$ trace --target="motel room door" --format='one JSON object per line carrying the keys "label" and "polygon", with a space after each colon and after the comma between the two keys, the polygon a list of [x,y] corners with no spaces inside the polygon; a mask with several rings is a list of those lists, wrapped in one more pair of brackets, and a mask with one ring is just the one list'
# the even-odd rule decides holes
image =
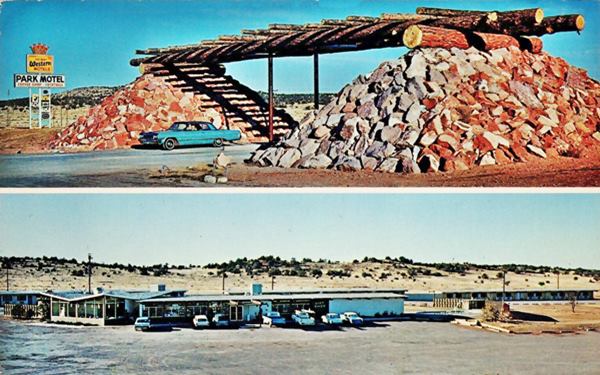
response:
{"label": "motel room door", "polygon": [[230,308],[230,312],[229,317],[230,321],[242,321],[244,320],[243,307],[242,305],[231,305]]}

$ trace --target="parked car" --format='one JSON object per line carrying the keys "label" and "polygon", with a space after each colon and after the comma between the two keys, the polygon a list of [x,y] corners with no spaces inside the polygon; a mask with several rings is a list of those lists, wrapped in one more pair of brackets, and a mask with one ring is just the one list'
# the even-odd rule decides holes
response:
{"label": "parked car", "polygon": [[230,322],[228,316],[227,316],[223,314],[215,314],[215,315],[212,320],[213,323],[215,327],[219,328],[224,327],[229,327]]}
{"label": "parked car", "polygon": [[329,325],[339,325],[343,323],[342,319],[340,315],[336,313],[327,313],[321,317],[322,322]]}
{"label": "parked car", "polygon": [[279,312],[275,311],[271,311],[264,314],[263,315],[263,324],[265,324],[269,326],[282,326],[286,324],[286,322],[285,318],[281,316]]}
{"label": "parked car", "polygon": [[134,324],[134,329],[137,331],[171,331],[172,327],[170,323],[158,322],[153,321],[147,317],[138,317]]}
{"label": "parked car", "polygon": [[296,310],[294,314],[292,316],[292,320],[297,324],[303,326],[314,326],[315,324],[315,319],[309,315],[309,313],[303,310]]}
{"label": "parked car", "polygon": [[210,327],[210,323],[206,315],[196,315],[193,319],[193,324],[195,328],[208,328]]}
{"label": "parked car", "polygon": [[185,122],[175,122],[168,130],[156,132],[142,132],[138,139],[141,144],[146,145],[154,145],[170,151],[179,146],[212,145],[216,147],[221,147],[225,141],[236,141],[241,139],[241,132],[238,130],[217,129],[214,125],[208,122],[194,121],[189,121]]}
{"label": "parked car", "polygon": [[134,329],[137,331],[141,331],[148,330],[150,327],[150,319],[147,317],[138,317],[135,322],[134,325]]}
{"label": "parked car", "polygon": [[351,325],[362,325],[364,322],[363,318],[360,317],[357,313],[353,312],[346,312],[341,314],[342,321]]}

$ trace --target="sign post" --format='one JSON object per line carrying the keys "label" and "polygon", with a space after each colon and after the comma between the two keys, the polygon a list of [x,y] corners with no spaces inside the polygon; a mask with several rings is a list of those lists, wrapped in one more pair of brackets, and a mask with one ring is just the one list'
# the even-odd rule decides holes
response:
{"label": "sign post", "polygon": [[[65,87],[65,75],[54,75],[54,56],[47,54],[48,48],[46,45],[38,43],[31,46],[32,54],[26,54],[26,74],[14,74],[14,87],[19,88],[29,88],[29,128],[33,128],[33,118],[37,119],[38,124],[38,128],[47,127],[52,127],[51,92],[50,88],[61,88]],[[32,88],[38,88],[37,93],[33,92]]]}
{"label": "sign post", "polygon": [[32,91],[30,87],[29,90],[29,126],[30,130],[32,127],[32,123],[31,119],[32,113]]}

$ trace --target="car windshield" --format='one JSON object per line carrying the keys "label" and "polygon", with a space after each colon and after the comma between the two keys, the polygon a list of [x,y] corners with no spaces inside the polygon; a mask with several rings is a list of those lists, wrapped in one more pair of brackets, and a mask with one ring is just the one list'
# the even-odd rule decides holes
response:
{"label": "car windshield", "polygon": [[273,317],[278,317],[280,316],[279,312],[272,312],[268,314],[268,316]]}
{"label": "car windshield", "polygon": [[223,316],[219,316],[218,319],[218,321],[227,321],[227,317]]}
{"label": "car windshield", "polygon": [[338,318],[338,314],[328,314],[328,317],[331,318]]}
{"label": "car windshield", "polygon": [[309,318],[309,315],[305,312],[301,312],[297,314],[297,316],[304,319],[305,318]]}
{"label": "car windshield", "polygon": [[357,317],[357,314],[355,313],[347,313],[346,315],[350,317]]}
{"label": "car windshield", "polygon": [[138,318],[137,321],[139,323],[144,322],[148,322],[148,318]]}

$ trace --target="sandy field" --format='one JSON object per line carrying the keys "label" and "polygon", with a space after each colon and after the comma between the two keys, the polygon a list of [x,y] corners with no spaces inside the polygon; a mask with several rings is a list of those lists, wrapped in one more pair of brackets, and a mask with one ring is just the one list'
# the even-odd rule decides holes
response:
{"label": "sandy field", "polygon": [[[357,264],[347,263],[328,264],[324,263],[312,263],[309,269],[318,268],[323,272],[323,277],[276,276],[275,281],[275,289],[329,288],[353,288],[357,287],[406,289],[412,292],[424,291],[488,289],[500,290],[502,286],[502,279],[497,277],[497,271],[479,269],[469,271],[463,277],[456,273],[449,273],[426,267],[417,267],[432,273],[439,272],[443,276],[427,276],[420,274],[412,278],[408,276],[411,267],[395,268],[391,264],[366,262]],[[222,292],[222,278],[216,275],[217,270],[197,267],[185,269],[170,268],[169,274],[161,276],[143,276],[136,272],[100,267],[94,269],[92,283],[94,287],[118,289],[143,289],[159,283],[165,283],[169,289],[187,289],[188,293],[209,292]],[[73,271],[82,270],[84,266],[64,263],[49,265],[41,268],[20,266],[10,271],[10,281],[11,289],[20,290],[56,290],[87,289],[87,276],[79,277],[71,275]],[[510,282],[507,289],[556,289],[557,278],[555,274],[523,274],[507,273],[506,280]],[[251,277],[245,274],[228,274],[225,289],[247,291],[251,283],[263,283],[265,289],[271,289],[271,277],[264,275]],[[559,283],[561,288],[600,288],[600,283],[591,278],[569,274],[561,274]],[[347,270],[352,276],[340,278],[326,275],[329,270]],[[381,278],[382,273],[390,274],[385,278]],[[372,274],[365,277],[363,273]]]}
{"label": "sandy field", "polygon": [[513,318],[511,322],[497,322],[492,325],[510,330],[515,333],[531,333],[535,334],[548,333],[560,333],[571,332],[594,329],[600,331],[600,304],[596,303],[580,303],[576,304],[574,312],[570,303],[554,303],[550,304],[546,303],[510,305]]}

